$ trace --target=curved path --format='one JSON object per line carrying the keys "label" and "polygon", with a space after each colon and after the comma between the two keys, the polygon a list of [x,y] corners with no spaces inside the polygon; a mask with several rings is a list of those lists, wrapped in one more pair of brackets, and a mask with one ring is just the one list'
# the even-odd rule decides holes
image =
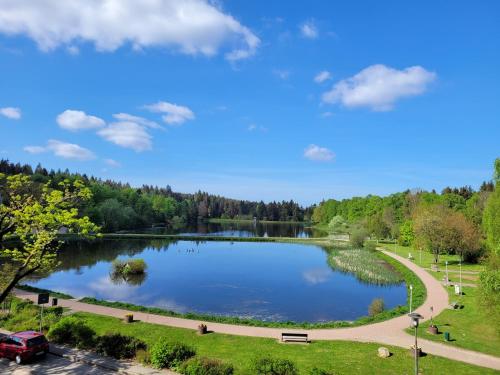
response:
{"label": "curved path", "polygon": [[[414,337],[404,331],[410,324],[409,318],[405,315],[381,322],[357,327],[328,329],[315,329],[307,330],[286,328],[286,332],[297,332],[308,333],[311,340],[340,340],[366,342],[373,342],[408,348],[414,344]],[[190,329],[196,329],[200,321],[194,320],[163,316],[102,306],[83,303],[75,300],[59,300],[59,305],[75,311],[86,312],[122,318],[127,313],[134,313],[134,318],[145,322]],[[435,317],[448,307],[448,294],[439,281],[413,262],[391,252],[382,251],[387,255],[399,261],[416,274],[423,282],[427,290],[427,298],[423,305],[414,310],[424,316],[423,321],[430,319],[430,309],[432,305]],[[425,353],[431,354],[484,367],[500,370],[500,358],[423,339],[419,339],[419,345]],[[210,322],[206,322],[210,330],[220,333],[247,336],[273,338],[280,339],[283,328],[254,327]],[[16,296],[36,300],[36,294],[16,289]]]}

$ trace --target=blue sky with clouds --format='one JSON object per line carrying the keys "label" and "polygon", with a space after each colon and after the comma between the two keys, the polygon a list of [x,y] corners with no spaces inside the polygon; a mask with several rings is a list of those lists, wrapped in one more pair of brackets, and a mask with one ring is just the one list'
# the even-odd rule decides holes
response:
{"label": "blue sky with clouds", "polygon": [[76,0],[61,2],[57,0],[0,0],[0,156],[11,160],[73,170],[132,183],[167,185],[178,191],[191,192],[199,189],[236,198],[272,200],[293,198],[306,205],[329,197],[342,198],[372,193],[385,194],[416,187],[439,190],[448,185],[477,185],[491,177],[493,159],[500,156],[500,4],[496,1],[345,2],[305,1],[284,3],[280,1],[233,1],[208,2],[201,0],[172,1]]}

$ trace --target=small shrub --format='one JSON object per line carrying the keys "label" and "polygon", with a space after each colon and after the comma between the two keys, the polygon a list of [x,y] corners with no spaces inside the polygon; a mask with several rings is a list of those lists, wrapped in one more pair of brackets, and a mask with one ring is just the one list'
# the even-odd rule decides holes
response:
{"label": "small shrub", "polygon": [[48,333],[49,339],[56,343],[65,344],[79,348],[90,348],[93,346],[94,342],[95,331],[91,328],[82,320],[72,316],[67,316],[62,319],[51,327]]}
{"label": "small shrub", "polygon": [[192,358],[182,364],[180,368],[180,373],[186,375],[233,375],[234,369],[232,365],[224,363],[218,360],[206,358]]}
{"label": "small shrub", "polygon": [[316,367],[314,367],[309,373],[309,375],[334,375],[333,372],[325,371],[327,370],[320,369]]}
{"label": "small shrub", "polygon": [[146,365],[150,365],[151,363],[150,353],[146,350],[140,349],[136,351],[135,357],[136,361],[142,364]]}
{"label": "small shrub", "polygon": [[163,337],[151,348],[151,363],[154,368],[168,368],[177,367],[184,361],[192,357],[196,354],[194,349],[182,343],[169,342],[167,337]]}
{"label": "small shrub", "polygon": [[254,370],[257,375],[298,375],[298,371],[295,364],[291,361],[286,359],[277,359],[269,357],[258,358],[254,363]]}
{"label": "small shrub", "polygon": [[99,336],[96,340],[95,349],[98,354],[106,356],[110,356],[117,359],[133,358],[138,350],[145,350],[146,346],[145,342],[141,340],[131,336],[122,335],[118,333],[110,333],[103,336]]}
{"label": "small shrub", "polygon": [[384,310],[384,303],[383,299],[377,298],[378,299],[374,299],[370,305],[368,310],[369,316],[373,317],[374,316],[383,312]]}
{"label": "small shrub", "polygon": [[112,266],[113,270],[113,274],[116,274],[124,276],[142,274],[146,271],[147,265],[143,259],[138,258],[136,259],[120,260],[118,259],[113,261]]}
{"label": "small shrub", "polygon": [[371,251],[376,251],[376,247],[377,247],[376,241],[370,240],[366,240],[368,241],[364,241],[364,245],[363,246],[366,250]]}
{"label": "small shrub", "polygon": [[368,237],[368,233],[365,229],[361,228],[360,229],[356,229],[351,233],[350,238],[350,242],[353,247],[357,247],[358,248],[363,247],[364,242],[367,237]]}

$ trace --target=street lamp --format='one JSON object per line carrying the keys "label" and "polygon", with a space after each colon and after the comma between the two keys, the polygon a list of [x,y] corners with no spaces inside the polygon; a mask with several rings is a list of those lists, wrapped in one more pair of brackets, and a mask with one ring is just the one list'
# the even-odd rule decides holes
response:
{"label": "street lamp", "polygon": [[450,285],[449,284],[448,271],[448,261],[445,261],[446,269],[446,286]]}
{"label": "street lamp", "polygon": [[462,267],[461,262],[459,262],[460,274],[460,295],[462,295]]}
{"label": "street lamp", "polygon": [[411,313],[407,315],[411,318],[411,323],[415,330],[415,342],[414,346],[415,366],[415,375],[418,375],[418,359],[419,355],[418,351],[417,330],[419,324],[419,320],[423,318],[423,316],[417,313]]}

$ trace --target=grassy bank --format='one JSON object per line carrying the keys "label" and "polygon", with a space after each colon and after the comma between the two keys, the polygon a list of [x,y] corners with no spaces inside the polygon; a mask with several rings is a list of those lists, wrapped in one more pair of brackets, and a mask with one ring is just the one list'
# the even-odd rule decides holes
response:
{"label": "grassy bank", "polygon": [[63,293],[41,288],[34,287],[29,285],[21,284],[16,286],[17,289],[23,290],[34,293],[49,293],[50,296],[55,298],[66,299],[73,299],[74,297],[68,294]]}
{"label": "grassy bank", "polygon": [[[419,329],[419,335],[424,338],[430,340],[435,341],[449,345],[499,356],[500,354],[500,330],[498,327],[499,322],[495,321],[480,309],[476,300],[477,288],[467,287],[463,287],[464,295],[460,296],[456,296],[452,287],[447,289],[450,296],[450,301],[455,301],[462,305],[464,308],[452,310],[446,310],[434,318],[434,323],[438,326],[440,333],[437,335],[428,334],[427,329],[431,323],[428,321],[422,324],[422,329]],[[445,342],[443,332],[449,332],[451,336],[451,341]]]}
{"label": "grassy bank", "polygon": [[[255,223],[253,219],[230,219],[214,218],[210,218],[212,219],[207,219],[206,222],[211,223],[217,223],[221,224],[228,223],[234,223],[251,224]],[[266,224],[307,224],[309,223],[298,221],[281,221],[261,220],[257,220],[257,223]]]}
{"label": "grassy bank", "polygon": [[[284,243],[289,243],[308,244],[324,246],[333,244],[326,238],[307,238],[285,237],[239,237],[217,236],[205,235],[207,236],[181,235],[153,234],[128,234],[106,233],[101,235],[101,238],[106,239],[154,239],[177,240],[201,242],[210,241],[242,242],[261,242]],[[60,237],[63,239],[78,239],[74,237]]]}
{"label": "grassy bank", "polygon": [[176,317],[200,321],[213,322],[238,325],[262,327],[281,328],[294,328],[313,329],[353,327],[386,320],[398,316],[407,312],[406,306],[401,306],[394,309],[385,311],[372,317],[366,316],[358,319],[352,322],[344,321],[336,321],[315,323],[286,321],[282,322],[276,321],[263,321],[255,319],[245,319],[236,317],[226,316],[209,315],[193,313],[180,313],[155,307],[149,307],[121,302],[115,302],[97,299],[90,297],[84,297],[79,301],[85,303],[116,308],[132,311],[139,311],[158,315]]}
{"label": "grassy bank", "polygon": [[[377,357],[377,349],[381,345],[339,341],[317,341],[307,345],[280,344],[276,340],[270,339],[225,335],[216,333],[200,336],[191,330],[163,326],[139,322],[131,324],[124,324],[121,320],[114,318],[79,312],[76,316],[86,320],[89,325],[99,334],[104,334],[108,332],[120,333],[134,336],[143,340],[151,345],[161,337],[167,337],[172,341],[179,341],[192,346],[197,350],[197,355],[220,359],[234,365],[236,375],[247,375],[254,374],[252,367],[252,360],[266,354],[273,357],[289,359],[296,363],[301,374],[307,375],[315,367],[338,374],[408,374],[413,372],[413,359],[405,349],[393,347],[388,347],[392,354],[391,358],[383,359]],[[420,367],[423,374],[441,374],[453,369],[453,374],[495,374],[495,371],[449,360],[444,358],[428,355],[420,359]]]}
{"label": "grassy bank", "polygon": [[383,285],[397,284],[403,281],[401,275],[394,271],[393,267],[387,267],[381,259],[377,256],[376,252],[371,251],[361,248],[353,248],[349,249],[335,249],[331,251],[328,257],[328,262],[331,267],[342,272],[351,273],[355,275],[357,279],[369,283],[373,283]]}

